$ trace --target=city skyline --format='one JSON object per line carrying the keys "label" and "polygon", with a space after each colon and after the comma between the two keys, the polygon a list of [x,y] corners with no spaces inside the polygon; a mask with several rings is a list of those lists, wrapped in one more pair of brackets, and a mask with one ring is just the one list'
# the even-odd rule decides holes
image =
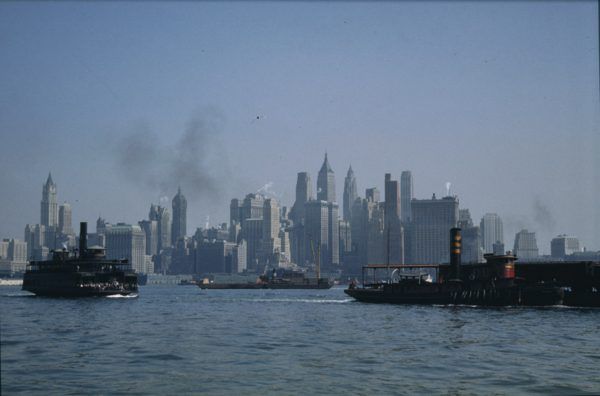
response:
{"label": "city skyline", "polygon": [[[110,4],[2,4],[0,16],[7,43],[0,67],[3,71],[0,126],[3,144],[0,206],[4,207],[0,232],[3,237],[21,237],[24,225],[38,223],[39,185],[50,170],[59,190],[58,204],[70,202],[73,222],[102,218],[134,224],[145,217],[150,201],[168,207],[178,184],[186,194],[190,229],[203,225],[210,214],[212,224],[227,222],[229,200],[268,186],[283,206],[292,207],[296,174],[306,170],[315,184],[325,150],[337,176],[336,201],[342,206],[343,176],[352,163],[359,194],[374,186],[383,193],[385,172],[398,177],[406,168],[412,171],[415,199],[444,195],[446,181],[476,222],[487,212],[500,214],[508,247],[514,234],[524,228],[535,231],[540,252],[550,252],[550,239],[562,233],[579,236],[583,246],[600,250],[600,210],[595,198],[600,195],[598,80],[597,4],[592,2],[560,3],[530,2],[502,4],[301,4],[253,5],[185,4],[176,8],[154,3],[142,9],[131,3],[118,7]],[[151,30],[159,19],[171,34],[159,36]],[[134,14],[139,22],[136,29],[129,26]]]}

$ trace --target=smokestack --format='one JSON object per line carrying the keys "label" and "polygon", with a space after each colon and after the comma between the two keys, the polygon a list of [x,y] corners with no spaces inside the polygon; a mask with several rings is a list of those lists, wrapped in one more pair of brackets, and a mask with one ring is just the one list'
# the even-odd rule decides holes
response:
{"label": "smokestack", "polygon": [[452,228],[450,231],[450,262],[452,274],[455,279],[460,279],[461,254],[462,244],[461,228]]}
{"label": "smokestack", "polygon": [[85,255],[87,248],[87,222],[81,222],[80,225],[79,247],[79,257],[83,257]]}

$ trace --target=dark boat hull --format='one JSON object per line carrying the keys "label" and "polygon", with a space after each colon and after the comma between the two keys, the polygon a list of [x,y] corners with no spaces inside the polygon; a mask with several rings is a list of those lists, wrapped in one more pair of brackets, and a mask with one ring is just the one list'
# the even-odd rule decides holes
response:
{"label": "dark boat hull", "polygon": [[509,306],[525,305],[532,306],[544,306],[561,304],[564,297],[563,289],[550,285],[528,286],[490,287],[467,288],[458,283],[450,284],[434,284],[414,286],[408,288],[398,284],[383,284],[378,288],[355,288],[346,289],[345,293],[361,302],[376,303],[405,304],[447,305]]}
{"label": "dark boat hull", "polygon": [[[65,297],[88,297],[97,296],[128,295],[137,293],[138,291],[135,275],[126,275],[122,273],[100,274],[93,274],[77,272],[65,273],[66,272],[44,273],[37,273],[27,272],[24,276],[22,289],[40,296]],[[82,284],[82,278],[90,276],[94,283],[88,284]],[[116,280],[117,285],[113,284]]]}

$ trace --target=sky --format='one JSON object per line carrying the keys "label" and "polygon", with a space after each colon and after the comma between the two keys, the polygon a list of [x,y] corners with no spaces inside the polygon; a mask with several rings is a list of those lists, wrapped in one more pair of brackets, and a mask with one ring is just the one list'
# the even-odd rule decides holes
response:
{"label": "sky", "polygon": [[503,217],[506,248],[512,248],[515,233],[523,228],[536,232],[541,253],[549,253],[550,238],[563,233],[577,236],[588,249],[600,250],[600,121],[598,23],[597,2],[339,2],[63,2],[0,2],[0,237],[22,237],[25,224],[39,222],[42,186],[50,170],[58,189],[58,201],[72,204],[74,228],[79,221],[95,222],[99,215],[111,222],[135,223],[147,217],[151,202],[168,206],[179,185],[188,201],[188,234],[197,228],[228,221],[230,198],[241,198],[264,187],[284,205],[292,206],[297,172],[308,171],[314,184],[326,151],[335,174],[338,201],[342,203],[343,181],[350,163],[356,175],[360,196],[368,186],[383,189],[385,172],[398,180],[403,169],[412,171],[416,199],[445,195],[446,181],[477,224],[488,211]]}

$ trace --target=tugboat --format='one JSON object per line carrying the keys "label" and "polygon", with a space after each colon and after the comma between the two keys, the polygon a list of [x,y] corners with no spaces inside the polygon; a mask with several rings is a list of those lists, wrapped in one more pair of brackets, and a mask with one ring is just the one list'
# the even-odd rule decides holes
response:
{"label": "tugboat", "polygon": [[[515,263],[517,259],[513,254],[499,255],[488,254],[484,256],[487,262],[480,264],[461,265],[461,249],[462,241],[460,228],[452,228],[450,242],[451,265],[370,265],[363,267],[363,278],[362,287],[358,287],[354,281],[344,293],[362,302],[404,304],[435,304],[444,305],[455,304],[489,306],[513,306],[524,305],[541,306],[561,304],[565,295],[563,289],[551,282],[529,282],[525,279],[515,277]],[[387,282],[378,282],[374,272],[383,269],[389,271],[394,270],[395,280],[392,276]],[[365,283],[365,271],[373,271],[374,283]],[[433,282],[428,276],[434,270],[436,278]],[[404,276],[405,271],[411,271],[410,275]]]}
{"label": "tugboat", "polygon": [[53,259],[45,261],[32,261],[24,274],[22,290],[28,291],[40,296],[71,297],[105,296],[116,295],[129,295],[138,292],[137,274],[133,270],[127,260],[106,260],[104,248],[98,247],[87,248],[87,223],[81,222],[80,227],[79,254],[65,250],[53,251]]}

